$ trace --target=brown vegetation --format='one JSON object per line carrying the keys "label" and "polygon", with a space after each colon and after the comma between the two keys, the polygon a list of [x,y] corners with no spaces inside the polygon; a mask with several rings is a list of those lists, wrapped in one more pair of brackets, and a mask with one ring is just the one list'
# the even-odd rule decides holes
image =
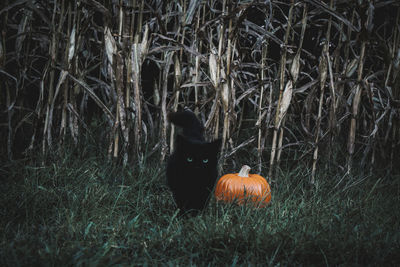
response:
{"label": "brown vegetation", "polygon": [[0,63],[1,153],[11,159],[40,147],[44,153],[70,137],[79,145],[81,135],[90,134],[92,121],[100,124],[106,141],[100,140],[110,156],[124,161],[143,160],[145,144],[149,142],[164,161],[173,142],[166,112],[186,106],[194,110],[204,122],[210,136],[223,138],[223,161],[229,160],[242,148],[254,149],[254,164],[261,170],[269,162],[270,175],[283,159],[292,158],[310,160],[312,183],[322,155],[347,171],[351,171],[354,158],[360,159],[361,167],[373,167],[383,161],[393,171],[400,159],[400,74],[400,5],[398,1],[318,1],[314,0],[294,1],[213,1],[183,0],[179,1],[99,0],[66,1],[4,0],[0,6]]}

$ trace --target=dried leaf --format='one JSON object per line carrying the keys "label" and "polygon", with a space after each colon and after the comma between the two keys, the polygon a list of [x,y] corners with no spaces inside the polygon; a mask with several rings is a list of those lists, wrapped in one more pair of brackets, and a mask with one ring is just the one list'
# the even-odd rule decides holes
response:
{"label": "dried leaf", "polygon": [[186,83],[180,86],[180,88],[195,87],[193,86],[202,87],[206,87],[211,85],[209,81],[208,83],[207,81],[205,82],[198,82]]}
{"label": "dried leaf", "polygon": [[182,75],[180,62],[179,58],[177,54],[176,53],[174,59],[175,75],[175,81],[176,85],[180,87],[181,82],[182,78]]}
{"label": "dried leaf", "polygon": [[15,44],[16,48],[16,53],[19,57],[22,47],[23,43],[27,35],[26,33],[29,31],[30,27],[30,21],[32,17],[32,11],[26,11],[19,25],[18,26],[18,33]]}
{"label": "dried leaf", "polygon": [[72,59],[74,55],[75,49],[75,40],[76,30],[76,26],[74,25],[72,30],[71,33],[70,38],[70,42],[68,58],[68,64],[70,64]]}
{"label": "dried leaf", "polygon": [[261,127],[261,123],[263,119],[264,119],[267,114],[268,110],[264,110],[260,116],[258,118],[255,125],[257,127]]}
{"label": "dried leaf", "polygon": [[325,42],[324,46],[320,59],[319,66],[320,84],[322,88],[325,84],[325,82],[327,77],[328,69],[328,65],[326,56],[325,56],[328,49],[328,44],[326,43]]}
{"label": "dried leaf", "polygon": [[184,24],[187,25],[192,23],[192,20],[195,13],[198,8],[198,7],[201,3],[201,0],[191,0],[189,4],[189,6],[184,18]]}
{"label": "dried leaf", "polygon": [[346,67],[346,71],[345,73],[347,78],[349,78],[354,74],[357,69],[358,65],[358,59],[353,59]]}
{"label": "dried leaf", "polygon": [[117,48],[117,46],[114,38],[111,33],[110,28],[109,28],[106,26],[104,30],[104,34],[106,53],[107,57],[111,65],[112,65],[113,61],[113,55],[116,54]]}
{"label": "dried leaf", "polygon": [[157,106],[160,104],[161,99],[160,94],[157,83],[155,81],[154,83],[153,99],[153,102],[156,107]]}
{"label": "dried leaf", "polygon": [[229,86],[227,82],[224,82],[222,86],[221,96],[224,110],[226,112],[228,110],[229,106]]}
{"label": "dried leaf", "polygon": [[65,80],[67,75],[68,75],[68,71],[62,70],[60,74],[60,76],[58,82],[56,86],[56,88],[52,103],[52,106],[54,106],[55,101],[59,92],[60,87]]}
{"label": "dried leaf", "polygon": [[148,54],[150,45],[151,43],[149,39],[149,28],[147,23],[145,26],[144,33],[142,38],[141,47],[141,56],[140,61],[143,62],[144,58]]}
{"label": "dried leaf", "polygon": [[293,60],[290,72],[294,83],[297,81],[300,67],[300,54],[301,53],[297,52]]}
{"label": "dried leaf", "polygon": [[282,121],[290,105],[291,100],[293,91],[293,86],[292,81],[289,80],[287,83],[283,93],[281,102],[279,110],[278,123],[275,128],[279,128]]}
{"label": "dried leaf", "polygon": [[217,79],[217,62],[216,55],[213,50],[210,54],[209,59],[209,68],[211,81],[215,89],[216,88],[217,88],[219,83]]}
{"label": "dried leaf", "polygon": [[399,68],[400,60],[400,48],[398,48],[397,51],[396,55],[393,61],[394,63],[394,68],[397,69]]}
{"label": "dried leaf", "polygon": [[308,89],[315,85],[318,81],[319,80],[311,80],[311,81],[299,88],[296,88],[294,91],[295,95],[297,93],[303,93]]}
{"label": "dried leaf", "polygon": [[312,5],[320,7],[327,12],[335,17],[340,21],[341,21],[354,31],[357,32],[361,31],[359,30],[361,29],[357,28],[349,21],[336,11],[329,7],[328,5],[321,1],[311,0],[304,0],[307,2],[312,4]]}
{"label": "dried leaf", "polygon": [[69,74],[69,77],[84,88],[88,93],[89,95],[103,110],[111,119],[113,121],[115,120],[114,116],[108,108],[97,96],[93,91],[85,82],[80,80]]}
{"label": "dried leaf", "polygon": [[368,32],[372,32],[373,27],[374,27],[373,23],[374,13],[375,8],[372,2],[369,2],[369,5],[367,13],[368,13],[367,21],[365,23],[365,28],[366,28]]}

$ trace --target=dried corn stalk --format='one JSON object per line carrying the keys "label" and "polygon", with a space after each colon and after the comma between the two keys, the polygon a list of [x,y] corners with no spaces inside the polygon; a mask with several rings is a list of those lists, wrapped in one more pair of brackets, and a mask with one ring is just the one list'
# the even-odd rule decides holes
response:
{"label": "dried corn stalk", "polygon": [[[285,75],[286,57],[288,41],[289,36],[291,29],[292,18],[294,5],[294,0],[291,0],[291,5],[289,11],[288,21],[285,36],[284,44],[283,48],[283,52],[281,56],[280,69],[280,74],[279,78],[280,84],[279,97],[275,115],[275,120],[271,151],[270,162],[269,176],[272,177],[274,166],[275,157],[277,145],[277,136],[282,120],[280,112],[281,108],[283,94],[285,83]],[[290,82],[290,88],[292,85]]]}
{"label": "dried corn stalk", "polygon": [[[322,1],[233,1],[220,0],[208,2],[196,0],[170,1],[111,1],[87,0],[75,2],[49,0],[45,6],[33,1],[18,1],[0,8],[2,31],[0,38],[0,73],[2,96],[0,104],[5,120],[0,136],[11,159],[17,137],[27,128],[33,128],[28,147],[32,152],[39,142],[44,153],[54,147],[54,142],[69,137],[78,144],[96,122],[108,125],[100,136],[110,136],[110,153],[127,164],[128,158],[133,162],[144,155],[144,143],[154,145],[151,153],[161,150],[162,160],[167,153],[167,109],[175,109],[182,102],[198,114],[214,137],[222,137],[225,150],[222,157],[234,166],[242,156],[233,159],[257,139],[257,155],[252,159],[261,171],[264,166],[262,157],[266,147],[271,147],[270,172],[277,168],[283,159],[293,160],[294,154],[302,158],[313,154],[313,176],[322,166],[318,166],[318,160],[322,157],[320,143],[326,135],[329,140],[328,155],[333,162],[337,151],[347,144],[340,141],[347,138],[348,152],[347,170],[351,169],[352,161],[358,146],[363,153],[361,164],[374,163],[378,158],[395,163],[397,158],[399,130],[398,115],[400,79],[400,36],[399,31],[400,5],[395,1],[358,1],[351,5],[336,0],[326,4]],[[315,47],[321,44],[324,38],[328,40],[331,55],[325,53],[315,54]],[[382,14],[384,10],[392,14],[382,18],[384,23],[373,28],[374,14]],[[150,72],[162,71],[151,77],[143,64],[145,58],[157,67]],[[154,134],[160,132],[161,142],[147,138],[148,126]],[[324,29],[328,19],[332,25],[332,34],[326,34]],[[270,137],[269,121],[274,116],[274,136]],[[349,123],[350,129],[344,137],[341,128]],[[372,47],[361,57],[362,46]],[[279,84],[279,98],[273,89],[274,84]],[[285,157],[283,151],[288,146],[294,146]],[[142,89],[144,78],[152,80]],[[93,102],[100,109],[92,109],[88,104]],[[303,8],[302,20],[298,21],[301,15],[296,8]],[[173,78],[175,72],[174,86],[167,87]],[[25,97],[36,93],[33,101]],[[361,96],[365,96],[366,102],[361,105]],[[307,148],[311,138],[314,147]],[[305,29],[310,38],[304,36]],[[240,140],[249,137],[245,143]]]}
{"label": "dried corn stalk", "polygon": [[[163,83],[162,93],[161,108],[161,116],[162,120],[161,131],[161,162],[163,162],[168,154],[167,135],[168,122],[167,117],[167,100],[168,90],[167,83]],[[169,72],[170,67],[171,67],[173,55],[173,52],[169,51],[164,54],[163,70],[162,75],[162,79],[166,81],[168,80]]]}
{"label": "dried corn stalk", "polygon": [[327,42],[323,45],[323,49],[322,54],[320,59],[319,70],[320,94],[317,119],[316,124],[316,129],[314,137],[314,146],[313,161],[311,179],[311,184],[315,184],[315,178],[316,166],[318,158],[318,145],[320,137],[321,124],[322,114],[323,100],[324,98],[325,84],[327,76],[328,68],[327,57],[329,56],[328,49],[329,44]]}
{"label": "dried corn stalk", "polygon": [[348,144],[348,150],[347,169],[347,173],[351,173],[353,155],[354,153],[357,122],[357,118],[359,109],[359,105],[361,100],[362,87],[361,87],[363,71],[365,51],[366,47],[366,43],[364,40],[361,45],[361,49],[359,59],[358,68],[357,83],[353,89],[354,93],[351,112],[352,114],[350,125]]}

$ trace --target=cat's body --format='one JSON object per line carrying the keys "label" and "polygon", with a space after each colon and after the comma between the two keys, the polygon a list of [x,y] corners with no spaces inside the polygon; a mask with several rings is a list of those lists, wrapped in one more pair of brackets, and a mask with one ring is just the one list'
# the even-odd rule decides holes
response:
{"label": "cat's body", "polygon": [[185,213],[189,211],[197,212],[203,209],[207,204],[211,193],[217,178],[217,154],[220,148],[221,140],[217,140],[212,142],[206,142],[203,134],[204,128],[201,123],[191,111],[169,113],[169,120],[176,125],[183,128],[183,135],[178,135],[176,139],[176,146],[175,150],[168,160],[166,173],[168,185],[172,191],[174,199],[181,212]]}

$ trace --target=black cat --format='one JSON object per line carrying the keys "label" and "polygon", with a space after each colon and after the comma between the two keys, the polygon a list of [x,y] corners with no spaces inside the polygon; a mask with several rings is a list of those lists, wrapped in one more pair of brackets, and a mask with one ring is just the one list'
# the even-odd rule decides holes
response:
{"label": "black cat", "polygon": [[183,129],[182,135],[177,135],[175,149],[173,153],[169,158],[166,171],[167,183],[173,194],[174,199],[179,209],[181,214],[190,212],[196,214],[204,208],[207,204],[217,178],[217,155],[220,149],[221,143],[221,139],[211,142],[206,142],[204,136],[204,128],[193,112],[187,111],[170,113],[168,117],[171,122]]}

